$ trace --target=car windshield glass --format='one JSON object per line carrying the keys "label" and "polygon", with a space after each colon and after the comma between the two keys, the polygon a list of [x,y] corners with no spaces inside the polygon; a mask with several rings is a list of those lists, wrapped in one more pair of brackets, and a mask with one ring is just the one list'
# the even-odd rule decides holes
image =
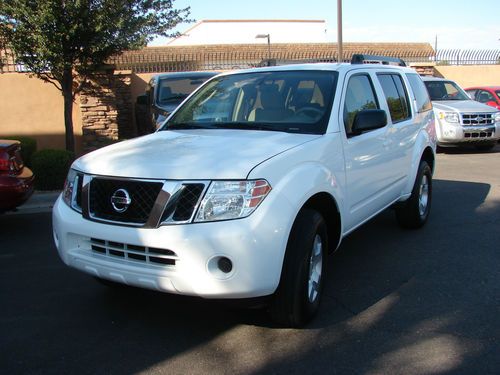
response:
{"label": "car windshield glass", "polygon": [[326,131],[337,80],[337,72],[325,71],[299,70],[301,71],[282,71],[243,73],[217,77],[202,88],[181,107],[163,127],[162,130],[203,128],[220,129],[227,129],[266,130],[318,134],[322,134]]}
{"label": "car windshield glass", "polygon": [[212,76],[203,76],[201,77],[175,77],[163,78],[159,80],[157,99],[158,104],[164,104],[179,103],[183,100],[199,86]]}
{"label": "car windshield glass", "polygon": [[500,98],[500,90],[496,90],[498,91],[495,91],[496,95]]}
{"label": "car windshield glass", "polygon": [[455,82],[449,81],[425,81],[425,84],[429,93],[429,95],[432,101],[460,100],[470,100],[470,98]]}

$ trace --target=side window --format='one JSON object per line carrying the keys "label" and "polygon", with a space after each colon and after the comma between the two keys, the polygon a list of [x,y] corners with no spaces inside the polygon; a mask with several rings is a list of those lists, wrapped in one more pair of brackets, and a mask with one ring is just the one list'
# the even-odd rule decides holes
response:
{"label": "side window", "polygon": [[346,133],[348,135],[352,134],[352,124],[357,113],[366,109],[378,109],[379,107],[377,99],[369,76],[362,74],[353,76],[350,78],[347,86],[343,114]]}
{"label": "side window", "polygon": [[490,101],[494,101],[493,95],[489,92],[484,90],[479,90],[476,97],[476,100],[482,103],[486,103]]}
{"label": "side window", "polygon": [[408,119],[411,115],[409,109],[408,100],[404,88],[401,76],[397,74],[382,74],[377,74],[385,95],[393,124]]}
{"label": "side window", "polygon": [[410,84],[410,86],[415,96],[417,107],[417,111],[419,113],[428,111],[432,109],[432,105],[429,96],[428,92],[424,84],[419,75],[415,73],[415,74],[411,73],[406,75]]}

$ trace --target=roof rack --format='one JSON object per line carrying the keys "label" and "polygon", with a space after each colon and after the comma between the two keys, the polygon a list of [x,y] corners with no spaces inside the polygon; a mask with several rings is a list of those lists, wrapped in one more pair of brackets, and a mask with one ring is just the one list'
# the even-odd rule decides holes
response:
{"label": "roof rack", "polygon": [[370,55],[362,54],[353,54],[351,61],[351,64],[375,64],[390,65],[403,66],[407,66],[405,62],[402,59],[398,58],[383,56]]}

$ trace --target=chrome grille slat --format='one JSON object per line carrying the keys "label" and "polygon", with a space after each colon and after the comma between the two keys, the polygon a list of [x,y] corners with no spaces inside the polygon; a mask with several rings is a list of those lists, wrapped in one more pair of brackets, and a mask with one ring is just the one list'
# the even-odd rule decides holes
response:
{"label": "chrome grille slat", "polygon": [[492,113],[461,113],[462,121],[462,125],[467,126],[476,126],[493,125],[494,123],[494,117]]}

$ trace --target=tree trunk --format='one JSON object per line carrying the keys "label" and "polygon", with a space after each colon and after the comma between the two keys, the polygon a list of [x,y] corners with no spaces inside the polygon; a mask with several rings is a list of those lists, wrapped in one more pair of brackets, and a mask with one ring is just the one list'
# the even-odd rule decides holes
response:
{"label": "tree trunk", "polygon": [[65,134],[65,138],[66,150],[70,151],[74,153],[75,151],[75,147],[72,115],[73,109],[73,91],[72,93],[73,85],[73,77],[71,68],[66,68],[63,73],[63,78],[61,84],[62,88],[62,92],[64,100],[64,114]]}

